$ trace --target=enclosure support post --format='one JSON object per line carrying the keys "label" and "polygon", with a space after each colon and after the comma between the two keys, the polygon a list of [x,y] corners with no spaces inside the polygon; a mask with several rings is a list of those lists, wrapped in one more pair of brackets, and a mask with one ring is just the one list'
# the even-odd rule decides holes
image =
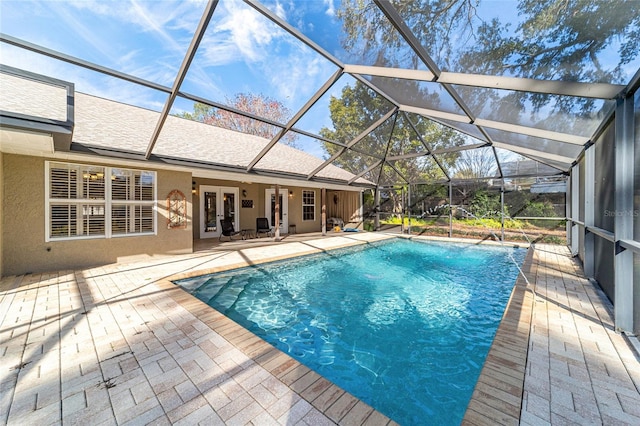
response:
{"label": "enclosure support post", "polygon": [[[280,221],[280,213],[279,190],[279,186],[277,183],[275,186],[275,214],[274,225],[275,229],[274,236],[274,241],[279,241],[281,240],[280,235],[280,229],[279,225]],[[268,203],[271,200],[267,200]]]}
{"label": "enclosure support post", "polygon": [[617,332],[625,332],[633,334],[634,314],[633,252],[620,246],[620,240],[633,240],[634,198],[633,200],[634,188],[634,164],[634,102],[633,95],[617,99],[615,119],[615,164],[614,181],[615,195],[614,230],[615,241],[614,256],[614,312],[615,328]]}
{"label": "enclosure support post", "polygon": [[326,237],[326,188],[322,188],[321,191],[321,225],[322,235]]}
{"label": "enclosure support post", "polygon": [[379,232],[380,228],[380,191],[379,187],[376,187],[374,195],[374,230]]}
{"label": "enclosure support post", "polygon": [[452,224],[453,216],[452,195],[452,182],[450,179],[449,184],[449,238],[451,238],[453,233]]}
{"label": "enclosure support post", "polygon": [[[579,214],[580,206],[579,208],[580,196],[580,179],[579,174],[584,172],[580,170],[579,165],[575,165],[571,170],[570,176],[571,192],[571,197],[570,202],[571,206],[570,213],[570,219],[579,220]],[[574,222],[571,222],[570,232],[571,234],[571,252],[573,256],[578,256],[580,248],[579,243],[579,239],[580,225]]]}
{"label": "enclosure support post", "polygon": [[584,172],[585,176],[584,207],[584,258],[583,262],[585,275],[590,278],[595,277],[595,237],[593,233],[587,231],[587,227],[593,227],[595,224],[595,216],[594,212],[595,206],[595,146],[592,146],[585,150]]}
{"label": "enclosure support post", "polygon": [[407,196],[408,200],[407,207],[408,221],[408,234],[411,235],[411,184],[409,184],[408,187],[408,194]]}
{"label": "enclosure support post", "polygon": [[504,224],[504,219],[505,215],[504,208],[504,194],[505,190],[504,183],[504,179],[501,179],[501,240],[503,243],[505,239]]}
{"label": "enclosure support post", "polygon": [[404,184],[401,188],[401,195],[400,199],[401,205],[401,215],[400,213],[401,219],[401,234],[405,233],[404,221],[405,209],[406,202],[405,204],[405,189]]}

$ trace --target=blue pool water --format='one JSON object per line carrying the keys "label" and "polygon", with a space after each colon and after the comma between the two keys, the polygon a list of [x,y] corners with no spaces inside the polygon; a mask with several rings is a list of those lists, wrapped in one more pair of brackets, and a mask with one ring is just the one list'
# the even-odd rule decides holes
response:
{"label": "blue pool water", "polygon": [[508,247],[479,247],[469,244],[459,244],[394,240],[361,247],[341,250],[188,279],[176,282],[197,297],[328,379],[401,424],[460,424],[518,273],[508,253],[520,264],[527,250]]}

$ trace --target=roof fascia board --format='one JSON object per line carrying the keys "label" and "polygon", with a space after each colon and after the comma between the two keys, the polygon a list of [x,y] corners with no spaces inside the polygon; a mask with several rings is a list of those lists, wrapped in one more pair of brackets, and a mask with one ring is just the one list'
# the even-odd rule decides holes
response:
{"label": "roof fascia board", "polygon": [[19,114],[6,113],[5,111],[0,111],[0,128],[4,127],[10,129],[49,134],[53,140],[53,149],[56,151],[68,151],[72,142],[73,129],[64,124],[39,120],[38,118]]}
{"label": "roof fascia board", "polygon": [[288,23],[273,13],[263,5],[256,1],[250,0],[244,0],[244,2],[286,31],[327,59],[342,69],[344,65],[341,61],[336,58]]}
{"label": "roof fascia board", "polygon": [[247,168],[247,171],[251,171],[255,166],[273,147],[284,135],[289,130],[297,123],[300,119],[339,79],[343,74],[341,69],[338,69],[308,101],[303,106],[289,121],[284,128],[281,129],[272,139],[250,163]]}
{"label": "roof fascia board", "polygon": [[195,32],[173,84],[171,91],[166,101],[155,128],[148,145],[145,156],[146,158],[150,157],[167,117],[176,98],[180,87],[189,69],[191,63],[195,55],[217,5],[219,0],[209,0],[197,27]]}
{"label": "roof fascia board", "polygon": [[45,156],[53,159],[125,166],[139,168],[148,168],[192,173],[193,176],[198,177],[244,182],[274,184],[278,183],[282,184],[286,183],[295,186],[359,191],[364,187],[370,187],[374,185],[350,185],[329,179],[316,179],[308,181],[304,175],[296,178],[282,174],[271,174],[267,172],[253,173],[248,174],[243,166],[236,171],[228,168],[204,163],[200,164],[185,160],[161,157],[153,155],[150,159],[145,159],[142,153],[121,152],[98,147],[87,146],[74,143],[72,151],[66,152],[57,152]]}
{"label": "roof fascia board", "polygon": [[41,84],[47,84],[63,88],[66,92],[66,120],[62,121],[8,111],[0,110],[0,125],[4,125],[12,128],[49,133],[51,133],[54,143],[54,149],[59,150],[68,151],[71,145],[75,118],[74,112],[75,104],[75,87],[74,83],[38,74],[6,65],[0,64],[0,72],[6,74],[19,78],[31,80]]}

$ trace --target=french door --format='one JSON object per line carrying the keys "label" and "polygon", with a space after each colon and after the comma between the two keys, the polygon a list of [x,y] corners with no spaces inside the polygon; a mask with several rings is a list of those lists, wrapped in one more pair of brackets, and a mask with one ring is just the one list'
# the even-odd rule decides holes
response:
{"label": "french door", "polygon": [[[282,187],[279,191],[280,213],[280,234],[288,234],[288,196],[287,198],[288,190]],[[265,215],[269,220],[269,225],[275,229],[275,189],[265,189]]]}
{"label": "french door", "polygon": [[239,189],[236,187],[223,187],[204,185],[200,185],[199,189],[200,197],[200,232],[199,234],[201,239],[208,238],[219,237],[221,232],[221,227],[220,220],[229,219],[233,221],[235,230],[239,230]]}

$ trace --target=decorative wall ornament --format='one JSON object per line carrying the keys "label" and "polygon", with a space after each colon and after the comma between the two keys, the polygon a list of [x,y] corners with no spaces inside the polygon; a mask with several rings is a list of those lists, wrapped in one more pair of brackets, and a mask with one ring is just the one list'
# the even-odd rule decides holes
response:
{"label": "decorative wall ornament", "polygon": [[187,227],[187,207],[185,195],[177,189],[170,192],[167,198],[167,210],[168,214],[167,229],[183,229]]}

